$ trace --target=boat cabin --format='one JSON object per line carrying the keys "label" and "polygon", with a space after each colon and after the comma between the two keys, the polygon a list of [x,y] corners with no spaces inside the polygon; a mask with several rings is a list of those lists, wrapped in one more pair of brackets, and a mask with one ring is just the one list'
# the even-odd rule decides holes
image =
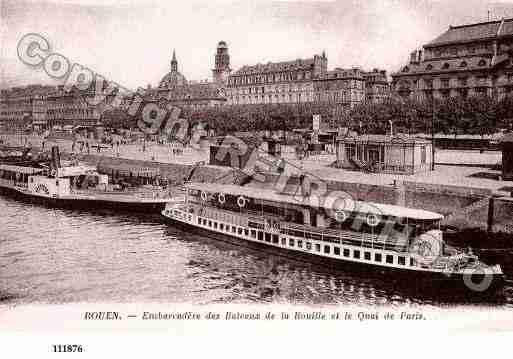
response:
{"label": "boat cabin", "polygon": [[186,200],[188,211],[204,218],[210,218],[215,222],[236,224],[240,226],[262,230],[264,236],[276,233],[288,234],[298,237],[340,242],[341,239],[350,244],[373,246],[377,245],[383,248],[404,250],[410,245],[413,238],[426,233],[441,239],[439,226],[442,215],[438,213],[392,205],[349,200],[337,200],[328,196],[310,203],[310,198],[279,193],[271,189],[202,183],[187,185]]}
{"label": "boat cabin", "polygon": [[10,186],[8,185],[23,187],[28,187],[29,177],[43,172],[43,168],[38,168],[21,166],[4,164],[0,164],[0,183],[4,186]]}
{"label": "boat cabin", "polygon": [[87,189],[93,187],[105,190],[108,183],[108,176],[97,173],[94,167],[79,165],[75,166],[59,167],[54,171],[47,168],[36,168],[30,167],[0,164],[0,183],[2,186],[17,187],[24,187],[31,193],[55,197],[64,195],[68,195],[81,189]]}

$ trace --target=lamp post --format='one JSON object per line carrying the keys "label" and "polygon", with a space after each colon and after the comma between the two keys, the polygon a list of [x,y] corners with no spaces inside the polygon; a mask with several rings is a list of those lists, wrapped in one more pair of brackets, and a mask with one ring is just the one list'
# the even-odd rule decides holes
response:
{"label": "lamp post", "polygon": [[431,137],[432,145],[431,143],[432,150],[431,169],[433,172],[435,169],[435,147],[434,134],[435,114],[435,99],[433,95],[432,109],[431,124]]}

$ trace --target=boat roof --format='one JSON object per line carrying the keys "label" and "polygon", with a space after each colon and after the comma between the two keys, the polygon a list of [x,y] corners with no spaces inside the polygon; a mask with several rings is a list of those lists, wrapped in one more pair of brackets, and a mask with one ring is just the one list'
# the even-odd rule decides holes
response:
{"label": "boat roof", "polygon": [[43,171],[43,169],[39,168],[30,167],[18,166],[14,165],[0,164],[0,170],[2,170],[20,173],[25,174],[34,174],[39,173]]}
{"label": "boat roof", "polygon": [[[304,197],[304,202],[301,201],[298,196],[280,193],[272,189],[268,189],[251,187],[243,187],[235,185],[231,185],[208,183],[190,183],[185,186],[191,190],[205,191],[211,193],[221,193],[250,198],[297,205],[310,205],[308,197]],[[391,216],[399,218],[407,218],[421,220],[437,220],[445,218],[442,214],[425,210],[411,208],[395,205],[352,200],[346,197],[342,199],[346,201],[348,211],[361,213],[374,214],[382,216]],[[327,209],[334,209],[324,204],[333,204],[337,198],[333,196],[327,196],[323,197],[322,206]]]}

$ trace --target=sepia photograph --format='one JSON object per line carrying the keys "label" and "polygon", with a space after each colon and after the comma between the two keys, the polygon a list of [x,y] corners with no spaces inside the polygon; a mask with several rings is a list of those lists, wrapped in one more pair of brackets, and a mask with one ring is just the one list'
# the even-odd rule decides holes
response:
{"label": "sepia photograph", "polygon": [[[398,345],[428,354],[418,347],[419,337],[461,338],[465,347],[446,342],[455,355],[489,355],[489,345],[467,345],[499,333],[513,338],[513,0],[210,0],[175,1],[139,0],[0,0],[0,339],[15,357],[52,357],[57,353],[82,353],[97,357],[181,354],[189,345],[203,352],[191,357],[213,355],[209,348],[227,335],[245,356],[258,355],[243,343],[262,344],[290,356],[337,355],[371,356],[376,348],[364,353],[350,349],[304,346],[285,347],[276,338],[349,343],[354,335],[358,347],[381,347],[372,356],[397,353]],[[405,344],[390,345],[401,336]],[[222,353],[240,357],[235,349]]]}

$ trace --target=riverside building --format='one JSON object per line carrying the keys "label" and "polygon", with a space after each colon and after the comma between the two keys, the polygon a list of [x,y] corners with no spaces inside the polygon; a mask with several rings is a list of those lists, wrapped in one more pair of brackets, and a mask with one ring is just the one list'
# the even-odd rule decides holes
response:
{"label": "riverside building", "polygon": [[500,99],[513,93],[513,69],[512,64],[513,38],[513,19],[503,19],[496,21],[492,21],[456,26],[451,26],[442,34],[418,50],[413,51],[410,56],[410,61],[397,72],[392,75],[392,88],[400,97],[420,100],[430,100],[434,98],[463,97],[484,95]]}

